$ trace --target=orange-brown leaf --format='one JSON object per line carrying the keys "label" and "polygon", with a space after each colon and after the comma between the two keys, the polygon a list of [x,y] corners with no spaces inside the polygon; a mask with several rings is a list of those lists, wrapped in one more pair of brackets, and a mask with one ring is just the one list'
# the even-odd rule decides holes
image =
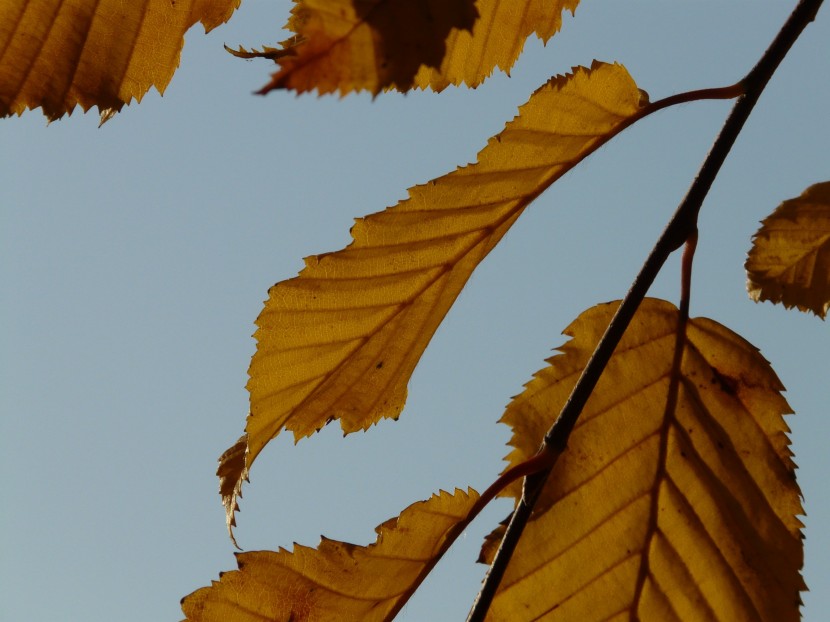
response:
{"label": "orange-brown leaf", "polygon": [[567,10],[574,14],[579,0],[478,0],[476,4],[480,15],[472,31],[452,30],[446,43],[446,53],[439,67],[422,66],[414,82],[419,87],[439,91],[450,85],[464,84],[474,87],[483,82],[496,68],[508,73],[522,51],[526,40],[533,33],[545,43],[562,27],[562,13]]}
{"label": "orange-brown leaf", "polygon": [[26,109],[41,107],[48,118],[53,120],[71,112],[79,104],[84,111],[97,105],[104,121],[133,99],[140,101],[152,85],[163,93],[178,65],[185,32],[199,20],[207,31],[227,21],[242,0],[148,0],[143,2],[68,0],[3,0],[0,4],[0,116],[20,114]]}
{"label": "orange-brown leaf", "polygon": [[297,35],[286,48],[290,53],[273,58],[280,64],[280,69],[260,92],[283,88],[304,92],[317,89],[320,94],[338,91],[344,94],[351,91],[367,90],[375,94],[388,87],[406,90],[412,87],[414,76],[422,65],[438,67],[445,56],[445,41],[452,29],[472,29],[476,14],[473,0],[298,0],[288,25]]}
{"label": "orange-brown leaf", "polygon": [[[662,621],[755,620],[774,622],[798,621],[803,551],[798,515],[802,512],[783,414],[790,412],[777,377],[754,347],[718,323],[704,318],[690,320],[680,373],[677,405],[673,410],[666,407],[679,311],[666,301],[645,299],[591,397],[547,483],[541,501],[512,558],[490,612],[490,620],[658,620]],[[560,409],[618,305],[611,302],[585,311],[565,332],[573,337],[510,405],[502,419],[515,429],[509,461],[515,465],[533,454]]]}
{"label": "orange-brown leaf", "polygon": [[262,448],[285,428],[293,432],[296,441],[315,432],[331,420],[339,420],[345,433],[366,429],[383,418],[396,418],[403,408],[409,377],[433,334],[472,273],[532,200],[580,161],[614,135],[641,110],[641,92],[622,66],[596,63],[592,69],[577,68],[572,75],[556,77],[539,89],[521,109],[517,117],[479,153],[478,161],[410,191],[410,197],[394,207],[358,220],[352,229],[353,243],[342,251],[308,258],[300,276],[274,285],[257,323],[257,348],[249,370],[250,412],[247,422],[247,453],[244,469],[234,469],[224,462],[219,465],[223,475],[221,490],[230,527],[241,482]]}
{"label": "orange-brown leaf", "polygon": [[443,492],[404,510],[399,517],[385,522],[376,528],[378,535],[376,543],[365,547],[324,538],[317,549],[296,545],[291,553],[283,549],[277,552],[262,551],[237,554],[239,570],[221,574],[220,580],[185,597],[181,603],[188,620],[195,622],[259,622],[263,620],[359,620],[363,622],[391,620],[409,598],[465,525],[467,517],[479,496],[472,488],[466,493],[457,489],[454,495]]}
{"label": "orange-brown leaf", "polygon": [[757,302],[765,300],[784,304],[786,308],[796,307],[803,311],[811,311],[823,319],[830,308],[830,181],[811,186],[799,197],[785,201],[767,218],[762,222],[762,226],[753,238],[753,245],[745,265],[748,276],[747,287],[751,298]]}
{"label": "orange-brown leaf", "polygon": [[477,0],[473,3],[400,0],[376,0],[370,3],[354,3],[350,0],[299,0],[287,27],[297,34],[276,53],[273,48],[251,53],[241,50],[236,55],[247,57],[251,55],[275,59],[282,66],[260,93],[281,87],[303,92],[317,88],[320,93],[367,90],[375,94],[391,87],[405,92],[414,86],[439,91],[451,84],[477,86],[497,68],[508,73],[521,53],[527,38],[533,33],[546,42],[561,28],[563,11],[574,12],[580,0]]}

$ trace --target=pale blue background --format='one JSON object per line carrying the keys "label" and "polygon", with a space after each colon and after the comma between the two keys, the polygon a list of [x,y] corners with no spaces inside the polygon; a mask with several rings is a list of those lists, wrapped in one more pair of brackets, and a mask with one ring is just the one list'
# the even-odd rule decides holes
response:
{"label": "pale blue background", "polygon": [[[499,74],[476,90],[322,98],[276,93],[264,98],[249,94],[267,80],[270,64],[233,59],[221,46],[272,44],[281,38],[289,3],[247,0],[230,23],[205,36],[196,28],[188,36],[180,68],[163,99],[154,91],[98,130],[96,114],[76,114],[47,127],[39,111],[0,121],[0,427],[2,495],[0,574],[0,619],[7,621],[138,621],[180,619],[179,598],[235,566],[214,476],[217,456],[241,434],[247,407],[246,370],[255,344],[249,336],[270,284],[297,274],[303,256],[336,250],[346,244],[352,218],[383,209],[405,196],[405,190],[467,162],[547,77],[597,59],[622,62],[653,100],[683,90],[733,83],[754,65],[795,2],[586,2],[545,49],[534,39],[509,78]],[[495,423],[507,402],[563,339],[559,333],[586,307],[621,296],[690,182],[732,104],[705,101],[659,113],[617,138],[551,189],[526,213],[472,278],[415,371],[404,416],[343,440],[336,424],[294,448],[287,434],[271,444],[258,459],[242,503],[237,539],[246,550],[318,543],[320,534],[362,544],[374,541],[374,526],[439,488],[486,487],[501,469],[509,431]],[[760,347],[788,387],[794,448],[807,507],[804,620],[821,622],[830,608],[830,525],[827,324],[809,315],[747,300],[742,263],[757,222],[785,199],[830,176],[830,9],[825,8],[780,68],[751,118],[704,206],[691,313],[716,318]],[[401,614],[401,620],[463,620],[484,570],[473,564],[482,537],[509,509],[503,501],[480,517]],[[675,258],[651,293],[677,301],[678,278]]]}

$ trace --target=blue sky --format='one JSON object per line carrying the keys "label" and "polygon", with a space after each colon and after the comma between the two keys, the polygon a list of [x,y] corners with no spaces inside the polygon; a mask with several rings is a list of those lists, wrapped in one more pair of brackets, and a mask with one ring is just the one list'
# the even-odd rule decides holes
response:
{"label": "blue sky", "polygon": [[[683,90],[731,84],[744,75],[768,45],[791,9],[792,2],[585,2],[546,48],[533,39],[509,77],[497,75],[476,90],[320,98],[283,93],[250,95],[267,80],[270,65],[231,58],[221,44],[255,46],[280,41],[289,3],[247,0],[229,24],[205,36],[197,27],[188,34],[180,69],[162,98],[154,91],[97,130],[97,115],[80,113],[47,126],[39,111],[0,121],[0,464],[6,500],[0,511],[0,618],[7,620],[178,620],[180,598],[235,566],[214,476],[217,456],[241,434],[247,409],[246,370],[255,345],[250,335],[269,286],[298,272],[302,257],[344,247],[352,219],[394,205],[412,187],[468,162],[545,80],[595,59],[621,62],[653,100]],[[374,541],[374,526],[441,488],[486,487],[501,469],[510,431],[496,423],[505,405],[564,339],[560,333],[584,308],[621,297],[692,179],[732,104],[702,101],[658,113],[617,138],[542,195],[481,265],[434,338],[411,381],[409,401],[401,419],[343,439],[336,424],[295,447],[287,434],[273,442],[258,459],[244,493],[237,537],[245,550],[318,544],[320,534],[361,544]],[[825,7],[784,62],[759,103],[703,207],[691,315],[715,318],[759,347],[782,379],[795,414],[789,420],[806,510],[805,622],[819,622],[830,607],[830,528],[828,386],[828,324],[812,316],[748,301],[742,264],[758,220],[811,184],[830,179],[830,80],[830,15]],[[503,501],[482,514],[401,614],[400,620],[463,620],[484,571],[473,563],[482,538],[509,510]],[[650,294],[677,302],[677,258],[669,263]]]}

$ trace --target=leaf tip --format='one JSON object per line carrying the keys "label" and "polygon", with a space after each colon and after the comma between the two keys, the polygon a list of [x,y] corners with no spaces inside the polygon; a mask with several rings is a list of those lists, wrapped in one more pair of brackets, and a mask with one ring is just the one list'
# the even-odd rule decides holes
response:
{"label": "leaf tip", "polygon": [[249,481],[246,461],[248,450],[248,439],[247,434],[243,434],[237,441],[220,456],[219,463],[216,473],[220,480],[219,489],[226,515],[226,523],[229,536],[233,544],[237,549],[242,550],[234,536],[233,529],[236,525],[235,513],[240,510],[238,500],[242,496],[241,489],[244,481]]}

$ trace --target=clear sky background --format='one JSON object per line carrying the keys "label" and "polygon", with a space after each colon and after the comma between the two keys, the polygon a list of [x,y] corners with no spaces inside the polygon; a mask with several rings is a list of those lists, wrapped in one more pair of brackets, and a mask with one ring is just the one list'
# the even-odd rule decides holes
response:
{"label": "clear sky background", "polygon": [[[469,161],[548,77],[596,59],[621,62],[653,100],[684,90],[732,84],[756,62],[796,2],[664,2],[587,0],[546,48],[533,39],[509,78],[499,73],[476,90],[320,98],[283,93],[250,95],[268,79],[270,63],[232,59],[221,44],[255,46],[281,41],[289,3],[246,0],[231,22],[206,36],[196,27],[188,34],[180,68],[163,98],[153,91],[98,130],[96,113],[75,115],[47,126],[39,111],[0,121],[0,464],[4,499],[0,516],[0,619],[36,622],[179,620],[179,599],[235,566],[214,474],[217,456],[241,434],[247,410],[246,371],[255,345],[250,336],[269,286],[297,274],[303,257],[344,247],[353,218],[383,209],[405,197],[408,189]],[[666,110],[634,126],[561,180],[529,209],[473,276],[425,354],[410,383],[410,398],[401,419],[343,439],[336,423],[295,447],[287,434],[270,444],[256,462],[241,502],[237,539],[245,550],[318,543],[320,534],[361,544],[373,542],[374,526],[441,488],[486,487],[501,469],[510,430],[495,423],[507,402],[565,339],[559,334],[584,308],[621,297],[688,186],[731,106],[731,102],[702,102]],[[826,6],[783,63],[755,110],[703,207],[691,315],[715,318],[761,348],[784,382],[795,416],[788,418],[807,512],[804,621],[821,622],[830,610],[830,502],[828,325],[815,317],[747,299],[743,261],[759,219],[813,183],[830,179],[830,10]],[[400,615],[400,620],[464,620],[485,569],[474,564],[482,536],[509,512],[503,500],[481,515]],[[677,303],[678,274],[675,257],[651,292]]]}

